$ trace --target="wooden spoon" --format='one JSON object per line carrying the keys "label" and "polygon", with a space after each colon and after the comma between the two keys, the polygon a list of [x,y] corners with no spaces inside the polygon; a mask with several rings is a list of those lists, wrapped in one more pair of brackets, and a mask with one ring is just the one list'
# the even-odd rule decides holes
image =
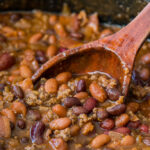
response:
{"label": "wooden spoon", "polygon": [[144,41],[148,35],[150,31],[150,2],[135,19],[125,27],[116,33],[98,40],[85,44],[79,47],[68,50],[55,56],[40,67],[35,73],[32,77],[33,82],[37,80],[41,75],[47,75],[51,77],[63,71],[69,71],[75,74],[83,74],[91,72],[102,72],[106,73],[120,81],[121,87],[122,95],[126,96],[131,78],[135,57],[139,49]]}

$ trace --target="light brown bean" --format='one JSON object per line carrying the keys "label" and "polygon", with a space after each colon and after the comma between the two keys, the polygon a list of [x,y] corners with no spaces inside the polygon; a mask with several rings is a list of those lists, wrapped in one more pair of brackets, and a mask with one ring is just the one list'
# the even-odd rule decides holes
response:
{"label": "light brown bean", "polygon": [[51,45],[47,48],[46,55],[49,59],[50,58],[56,55],[58,50],[56,46],[55,45]]}
{"label": "light brown bean", "polygon": [[42,37],[43,36],[42,33],[36,33],[32,35],[29,39],[29,43],[32,44],[36,44]]}
{"label": "light brown bean", "polygon": [[80,128],[76,123],[75,125],[71,126],[70,131],[72,136],[74,136],[78,135]]}
{"label": "light brown bean", "polygon": [[88,97],[88,93],[86,92],[80,92],[76,94],[73,96],[81,100],[82,99],[86,99]]}
{"label": "light brown bean", "polygon": [[48,39],[49,44],[56,44],[57,40],[55,35],[50,35]]}
{"label": "light brown bean", "polygon": [[20,68],[20,75],[25,78],[30,78],[32,76],[32,72],[30,68],[26,65],[21,65]]}
{"label": "light brown bean", "polygon": [[92,140],[91,145],[91,147],[97,149],[95,148],[100,148],[101,147],[109,142],[110,142],[110,137],[108,135],[104,134],[101,134],[97,136]]}
{"label": "light brown bean", "polygon": [[52,111],[58,115],[60,117],[66,117],[67,112],[66,109],[66,108],[59,104],[57,104],[52,107]]}
{"label": "light brown bean", "polygon": [[45,91],[50,94],[57,93],[58,87],[58,83],[56,79],[52,78],[48,80],[47,80],[44,87],[45,87]]}
{"label": "light brown bean", "polygon": [[126,136],[121,140],[121,144],[124,146],[126,146],[133,145],[135,142],[135,140],[133,136],[128,135]]}
{"label": "light brown bean", "polygon": [[2,109],[1,113],[2,115],[7,117],[12,123],[15,123],[16,122],[16,118],[14,112],[11,110],[7,108],[3,109]]}
{"label": "light brown bean", "polygon": [[60,84],[59,90],[61,91],[63,91],[70,88],[68,86],[67,84],[63,84],[61,86]]}
{"label": "light brown bean", "polygon": [[22,102],[15,101],[14,103],[13,101],[11,108],[13,112],[17,114],[21,114],[25,117],[27,112],[27,108],[26,108],[25,104],[21,103]]}
{"label": "light brown bean", "polygon": [[54,120],[49,123],[51,124],[49,124],[51,129],[54,130],[61,130],[66,128],[70,126],[71,124],[71,120],[69,118],[65,117],[64,118],[54,119]]}
{"label": "light brown bean", "polygon": [[81,131],[83,135],[87,135],[94,130],[94,125],[90,122],[86,123],[82,128]]}
{"label": "light brown bean", "polygon": [[19,82],[19,86],[21,86],[21,88],[25,91],[34,89],[33,88],[33,84],[31,79],[29,78],[27,78],[21,82]]}
{"label": "light brown bean", "polygon": [[54,29],[57,34],[58,35],[63,38],[64,37],[68,36],[67,35],[67,33],[63,25],[59,23],[57,23],[54,25]]}
{"label": "light brown bean", "polygon": [[61,84],[66,83],[71,79],[72,75],[70,72],[63,72],[59,74],[56,76],[56,79],[60,85]]}
{"label": "light brown bean", "polygon": [[106,100],[107,96],[107,95],[104,89],[102,88],[104,87],[102,87],[95,82],[92,82],[89,87],[90,92],[92,96],[98,100],[100,102],[104,102]]}
{"label": "light brown bean", "polygon": [[128,114],[122,114],[117,118],[116,118],[115,122],[115,126],[118,127],[122,127],[126,125],[129,121],[130,118],[129,118]]}
{"label": "light brown bean", "polygon": [[53,25],[57,23],[57,16],[55,15],[51,15],[49,18],[49,24],[52,25]]}

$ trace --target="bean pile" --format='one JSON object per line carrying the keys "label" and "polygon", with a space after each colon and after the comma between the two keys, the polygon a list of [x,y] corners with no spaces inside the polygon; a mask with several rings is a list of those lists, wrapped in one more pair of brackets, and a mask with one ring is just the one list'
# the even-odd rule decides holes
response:
{"label": "bean pile", "polygon": [[71,72],[66,71],[59,72],[56,76],[43,77],[35,83],[32,82],[31,77],[42,64],[56,55],[69,49],[90,41],[107,36],[119,30],[119,28],[113,26],[108,28],[100,25],[97,13],[92,14],[88,16],[84,10],[78,13],[63,12],[58,15],[45,13],[40,11],[35,11],[28,13],[15,13],[15,12],[0,14],[0,150],[18,150],[22,149],[27,150],[110,150],[149,150],[150,146],[150,55],[150,45],[147,41],[141,49],[137,57],[135,66],[133,71],[132,80],[128,96],[125,100],[121,92],[119,81],[102,73],[95,73],[83,75],[75,75]]}

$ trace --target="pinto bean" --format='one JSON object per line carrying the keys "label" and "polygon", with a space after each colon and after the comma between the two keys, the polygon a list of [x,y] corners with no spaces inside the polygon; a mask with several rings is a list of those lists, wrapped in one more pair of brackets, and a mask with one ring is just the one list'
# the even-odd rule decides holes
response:
{"label": "pinto bean", "polygon": [[2,53],[0,56],[0,71],[5,70],[13,66],[15,62],[15,60],[14,56],[10,55],[10,53],[9,53],[5,52],[7,53]]}
{"label": "pinto bean", "polygon": [[97,102],[96,99],[92,98],[88,98],[84,104],[83,105],[84,108],[89,112],[91,112],[94,108],[95,107]]}
{"label": "pinto bean", "polygon": [[54,45],[50,45],[47,49],[46,54],[48,58],[50,58],[56,55],[58,51],[57,47]]}
{"label": "pinto bean", "polygon": [[89,112],[83,107],[81,106],[74,106],[72,109],[74,113],[74,114],[78,115],[82,114],[86,113],[85,114]]}
{"label": "pinto bean", "polygon": [[48,80],[47,80],[45,84],[45,91],[50,94],[57,93],[58,87],[58,83],[56,79],[52,78]]}
{"label": "pinto bean", "polygon": [[56,80],[57,80],[59,84],[67,83],[71,78],[72,76],[70,72],[63,72],[61,73],[56,76]]}
{"label": "pinto bean", "polygon": [[127,112],[132,111],[130,112],[136,113],[137,112],[139,108],[139,104],[136,102],[131,102],[127,104]]}
{"label": "pinto bean", "polygon": [[0,116],[0,137],[10,138],[9,137],[11,136],[11,132],[10,123],[8,118],[4,116]]}
{"label": "pinto bean", "polygon": [[20,73],[22,77],[26,78],[30,78],[32,76],[32,72],[30,68],[26,65],[21,65],[20,68]]}
{"label": "pinto bean", "polygon": [[116,117],[115,123],[116,127],[121,127],[126,125],[129,121],[129,116],[126,114],[121,114],[117,119]]}
{"label": "pinto bean", "polygon": [[58,115],[60,117],[65,117],[67,113],[66,109],[64,108],[66,107],[61,106],[63,105],[57,104],[52,107],[52,111]]}
{"label": "pinto bean", "polygon": [[108,118],[104,120],[100,123],[100,127],[104,129],[110,130],[110,129],[114,128],[115,124],[113,120],[109,118]]}
{"label": "pinto bean", "polygon": [[11,107],[12,111],[13,111],[18,114],[22,114],[25,118],[27,110],[27,109],[25,105],[26,104],[24,104],[20,102],[17,101],[13,102]]}
{"label": "pinto bean", "polygon": [[83,135],[87,135],[94,130],[94,125],[90,122],[86,123],[82,128],[81,131]]}
{"label": "pinto bean", "polygon": [[66,142],[61,138],[52,138],[49,142],[49,143],[51,150],[68,150],[68,147]]}
{"label": "pinto bean", "polygon": [[92,82],[89,87],[89,90],[92,96],[98,100],[100,102],[104,102],[106,100],[107,96],[105,90],[99,85],[95,82]]}
{"label": "pinto bean", "polygon": [[97,118],[98,120],[102,120],[106,118],[108,118],[109,114],[108,113],[105,109],[101,108],[99,108],[97,112]]}
{"label": "pinto bean", "polygon": [[144,137],[143,142],[145,145],[150,146],[150,137]]}
{"label": "pinto bean", "polygon": [[107,90],[107,92],[109,99],[114,101],[119,99],[119,96],[121,96],[121,92],[116,88],[111,88]]}
{"label": "pinto bean", "polygon": [[133,136],[127,135],[121,140],[121,144],[124,146],[126,146],[133,145],[135,142],[135,140]]}
{"label": "pinto bean", "polygon": [[29,43],[32,44],[36,44],[42,37],[43,36],[42,33],[36,33],[32,35],[29,39]]}
{"label": "pinto bean", "polygon": [[67,97],[64,101],[64,105],[69,108],[76,105],[76,106],[81,105],[81,104],[78,98],[72,97]]}
{"label": "pinto bean", "polygon": [[88,97],[88,93],[86,92],[80,92],[76,94],[73,96],[81,100],[82,99],[84,99]]}
{"label": "pinto bean", "polygon": [[24,93],[22,89],[20,89],[22,88],[16,85],[13,86],[13,91],[15,96],[22,99],[23,97],[24,99]]}
{"label": "pinto bean", "polygon": [[80,128],[79,126],[75,124],[76,125],[71,126],[70,131],[72,136],[76,136],[79,132]]}
{"label": "pinto bean", "polygon": [[65,117],[64,118],[54,119],[54,120],[49,123],[51,124],[49,124],[51,129],[54,130],[61,130],[66,128],[70,126],[71,124],[71,120],[69,118]]}
{"label": "pinto bean", "polygon": [[149,64],[150,62],[150,53],[146,53],[148,54],[143,55],[140,60],[141,62],[141,63],[145,64]]}
{"label": "pinto bean", "polygon": [[91,147],[97,149],[95,148],[99,148],[106,144],[110,142],[110,137],[108,135],[104,134],[101,134],[97,136],[92,140],[91,145]]}
{"label": "pinto bean", "polygon": [[81,79],[83,80],[79,80],[77,84],[76,91],[77,92],[82,92],[86,90],[86,84],[85,80]]}
{"label": "pinto bean", "polygon": [[112,115],[119,115],[125,112],[126,108],[126,105],[124,104],[120,104],[110,107],[107,108],[107,112]]}
{"label": "pinto bean", "polygon": [[16,122],[16,118],[14,112],[11,110],[7,108],[3,109],[2,109],[1,113],[2,115],[7,117],[11,122],[15,123]]}
{"label": "pinto bean", "polygon": [[131,130],[127,127],[120,127],[118,128],[117,128],[114,130],[113,131],[123,134],[130,134],[131,132]]}

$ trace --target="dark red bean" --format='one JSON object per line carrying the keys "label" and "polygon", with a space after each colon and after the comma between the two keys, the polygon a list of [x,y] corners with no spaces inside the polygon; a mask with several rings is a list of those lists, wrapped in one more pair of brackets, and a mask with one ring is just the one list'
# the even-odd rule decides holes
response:
{"label": "dark red bean", "polygon": [[113,120],[109,118],[108,118],[104,120],[100,123],[100,127],[104,129],[111,130],[113,128],[114,128],[115,125],[114,120]]}
{"label": "dark red bean", "polygon": [[76,32],[72,32],[70,33],[71,37],[73,37],[75,39],[79,40],[83,39],[84,35],[82,33]]}
{"label": "dark red bean", "polygon": [[83,80],[79,80],[77,84],[76,92],[81,92],[86,91],[86,84],[85,80],[81,79]]}
{"label": "dark red bean", "polygon": [[109,114],[108,113],[105,109],[101,108],[99,108],[97,112],[97,118],[98,120],[102,120],[106,118],[108,118]]}
{"label": "dark red bean", "polygon": [[81,105],[80,100],[78,98],[74,97],[68,97],[64,100],[64,104],[65,106],[71,108],[69,107]]}
{"label": "dark red bean", "polygon": [[37,110],[29,110],[27,116],[28,119],[34,121],[36,121],[41,119],[41,115],[39,111]]}
{"label": "dark red bean", "polygon": [[150,53],[148,53],[144,55],[141,57],[141,63],[145,64],[149,64],[150,62]]}
{"label": "dark red bean", "polygon": [[127,126],[128,128],[137,129],[140,125],[141,124],[139,120],[135,121],[130,121]]}
{"label": "dark red bean", "polygon": [[120,95],[121,97],[121,92],[116,88],[111,88],[107,90],[107,94],[109,99],[114,101],[119,99]]}
{"label": "dark red bean", "polygon": [[8,53],[4,53],[0,55],[0,71],[5,70],[11,67],[15,62],[14,56],[12,56]]}
{"label": "dark red bean", "polygon": [[81,106],[75,106],[71,109],[73,109],[74,114],[78,115],[82,114],[86,113],[85,114],[89,112],[83,107]]}
{"label": "dark red bean", "polygon": [[143,124],[139,126],[140,133],[141,132],[148,133],[149,129],[149,127],[147,125]]}
{"label": "dark red bean", "polygon": [[60,47],[59,50],[60,53],[65,51],[69,49],[68,48]]}
{"label": "dark red bean", "polygon": [[89,112],[91,112],[96,105],[97,102],[96,99],[92,98],[88,98],[84,104],[83,105],[84,108]]}
{"label": "dark red bean", "polygon": [[32,142],[38,144],[42,144],[43,142],[43,134],[45,129],[45,125],[40,121],[37,122],[33,125],[32,126],[30,130],[30,135]]}
{"label": "dark red bean", "polygon": [[22,99],[23,97],[24,99],[24,93],[21,87],[20,87],[16,85],[14,85],[13,88],[13,92],[15,96]]}
{"label": "dark red bean", "polygon": [[6,85],[2,83],[0,83],[0,90],[2,93]]}
{"label": "dark red bean", "polygon": [[26,125],[25,121],[21,119],[20,118],[17,122],[17,126],[21,129],[25,129]]}
{"label": "dark red bean", "polygon": [[0,42],[6,42],[7,40],[7,38],[2,34],[0,34]]}
{"label": "dark red bean", "polygon": [[27,144],[29,141],[28,137],[22,137],[20,140],[21,143],[23,144]]}
{"label": "dark red bean", "polygon": [[125,127],[120,127],[113,130],[113,131],[123,134],[130,134],[131,132],[131,130],[129,128]]}
{"label": "dark red bean", "polygon": [[44,52],[44,51],[39,50],[37,51],[36,52],[36,60],[40,63],[42,64],[46,62],[47,60],[46,56]]}
{"label": "dark red bean", "polygon": [[107,108],[108,113],[112,115],[119,115],[125,112],[126,108],[126,105],[124,104],[119,104],[117,105],[116,105],[112,107]]}
{"label": "dark red bean", "polygon": [[146,137],[143,139],[143,143],[148,146],[150,146],[150,137]]}
{"label": "dark red bean", "polygon": [[15,23],[15,22],[19,21],[22,17],[22,15],[20,14],[12,14],[10,18],[11,22]]}
{"label": "dark red bean", "polygon": [[145,81],[149,79],[150,75],[150,72],[148,68],[142,68],[142,69],[139,73],[140,78]]}

